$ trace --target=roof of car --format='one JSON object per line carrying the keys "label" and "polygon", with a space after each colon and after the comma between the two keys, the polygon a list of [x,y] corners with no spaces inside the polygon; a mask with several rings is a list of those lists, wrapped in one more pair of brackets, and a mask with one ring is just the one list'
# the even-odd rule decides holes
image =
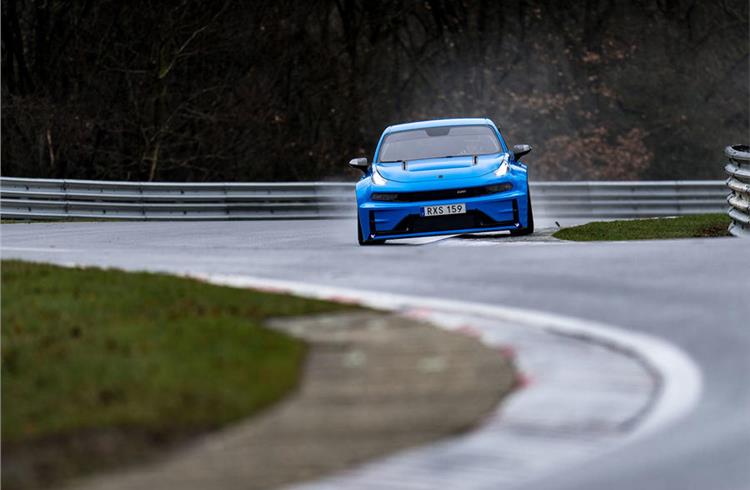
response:
{"label": "roof of car", "polygon": [[390,126],[386,128],[385,133],[434,127],[445,126],[472,125],[494,125],[488,118],[453,118],[451,119],[443,119],[412,122]]}

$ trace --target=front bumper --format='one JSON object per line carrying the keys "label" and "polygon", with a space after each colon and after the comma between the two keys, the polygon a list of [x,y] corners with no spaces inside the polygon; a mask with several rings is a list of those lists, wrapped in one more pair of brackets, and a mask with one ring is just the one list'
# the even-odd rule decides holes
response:
{"label": "front bumper", "polygon": [[[517,190],[474,198],[417,202],[394,202],[367,201],[359,205],[358,211],[363,233],[371,239],[389,239],[449,234],[470,233],[519,229],[527,226],[526,219],[527,194]],[[453,204],[464,203],[467,211],[465,214],[429,217],[421,217],[421,211],[424,206]]]}

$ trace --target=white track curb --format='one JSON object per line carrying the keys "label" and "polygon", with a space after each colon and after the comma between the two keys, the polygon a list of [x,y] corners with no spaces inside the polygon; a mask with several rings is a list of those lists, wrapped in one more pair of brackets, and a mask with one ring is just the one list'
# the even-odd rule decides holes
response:
{"label": "white track curb", "polygon": [[702,389],[702,376],[699,368],[686,353],[674,345],[652,336],[634,332],[592,321],[504,306],[375,292],[248,276],[213,274],[186,274],[192,277],[216,284],[291,293],[312,298],[358,303],[370,307],[391,310],[399,310],[424,308],[456,313],[470,312],[499,319],[510,323],[514,322],[559,333],[588,339],[605,344],[638,358],[655,373],[660,383],[660,394],[650,410],[627,437],[633,439],[648,434],[673,422],[689,412],[699,400]]}

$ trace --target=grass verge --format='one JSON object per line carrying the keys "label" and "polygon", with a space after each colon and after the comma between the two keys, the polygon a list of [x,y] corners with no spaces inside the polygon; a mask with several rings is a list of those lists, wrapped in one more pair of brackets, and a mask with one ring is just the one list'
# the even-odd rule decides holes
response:
{"label": "grass verge", "polygon": [[730,236],[728,229],[730,218],[725,214],[712,214],[694,215],[671,218],[663,218],[594,222],[578,226],[562,229],[553,234],[555,238],[574,241],[610,241],[664,239],[712,237]]}
{"label": "grass verge", "polygon": [[2,264],[2,488],[39,488],[87,472],[146,458],[164,447],[255,413],[280,399],[296,385],[306,349],[302,342],[262,327],[265,318],[342,310],[346,306],[288,296],[221,287],[171,276],[95,269],[74,269],[4,260]]}

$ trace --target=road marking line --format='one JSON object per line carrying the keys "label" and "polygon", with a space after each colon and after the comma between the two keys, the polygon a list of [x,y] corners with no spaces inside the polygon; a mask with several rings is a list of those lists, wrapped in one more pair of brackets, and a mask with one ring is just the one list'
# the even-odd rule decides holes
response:
{"label": "road marking line", "polygon": [[46,252],[61,253],[74,252],[79,251],[74,249],[66,249],[50,247],[15,247],[1,246],[0,251],[11,251],[34,252]]}

